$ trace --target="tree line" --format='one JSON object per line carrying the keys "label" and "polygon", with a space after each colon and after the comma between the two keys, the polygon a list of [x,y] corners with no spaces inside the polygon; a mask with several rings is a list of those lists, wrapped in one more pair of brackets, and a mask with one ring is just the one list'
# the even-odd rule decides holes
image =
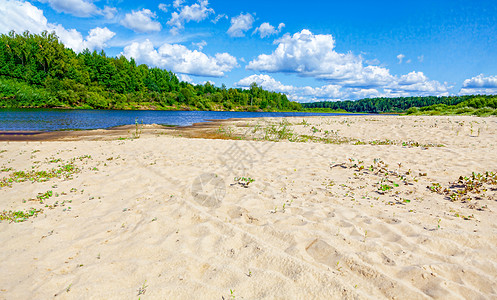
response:
{"label": "tree line", "polygon": [[464,102],[464,103],[473,107],[476,106],[484,107],[486,105],[492,105],[497,97],[496,96],[482,95],[466,95],[462,96],[450,96],[438,97],[434,96],[416,97],[381,98],[368,98],[355,101],[319,102],[301,104],[305,109],[320,109],[343,110],[350,112],[383,113],[399,113],[404,112],[413,107],[429,107],[442,104],[446,106],[454,106]]}
{"label": "tree line", "polygon": [[102,109],[169,109],[274,111],[291,110],[302,110],[299,103],[289,101],[285,94],[267,91],[253,84],[247,89],[217,87],[208,82],[204,84],[194,85],[180,80],[173,72],[157,68],[151,68],[145,65],[137,65],[133,58],[129,60],[123,56],[109,58],[103,50],[99,52],[86,50],[76,53],[62,44],[54,33],[44,32],[40,34],[32,34],[27,31],[22,34],[12,33],[0,35],[0,107],[10,107],[14,108],[35,107],[89,108]]}

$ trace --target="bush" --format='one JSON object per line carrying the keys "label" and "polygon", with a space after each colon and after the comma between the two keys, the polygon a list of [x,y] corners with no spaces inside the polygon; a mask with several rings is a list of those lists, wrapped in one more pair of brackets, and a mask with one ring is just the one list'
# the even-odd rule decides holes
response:
{"label": "bush", "polygon": [[406,112],[406,114],[416,114],[420,112],[418,111],[420,111],[418,107],[413,107],[409,108]]}

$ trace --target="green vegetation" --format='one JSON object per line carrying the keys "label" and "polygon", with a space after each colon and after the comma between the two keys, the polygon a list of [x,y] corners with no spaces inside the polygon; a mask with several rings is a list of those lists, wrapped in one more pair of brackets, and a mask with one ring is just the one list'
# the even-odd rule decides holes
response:
{"label": "green vegetation", "polygon": [[285,141],[301,143],[311,142],[315,143],[334,144],[339,145],[343,144],[362,145],[394,145],[412,148],[415,147],[426,148],[446,146],[442,144],[422,143],[410,140],[405,141],[385,139],[386,140],[377,140],[367,141],[341,136],[339,134],[339,130],[325,130],[318,125],[312,126],[305,120],[298,123],[291,123],[284,118],[281,122],[267,122],[252,124],[248,124],[242,125],[243,131],[239,130],[240,126],[230,126],[226,127],[220,126],[216,132],[224,137],[229,139],[242,140],[272,141],[274,142]]}
{"label": "green vegetation", "polygon": [[6,177],[0,178],[0,188],[5,187],[11,187],[13,183],[19,183],[28,181],[35,182],[44,182],[48,181],[53,178],[72,179],[73,174],[77,173],[81,171],[75,164],[76,160],[82,161],[86,159],[91,159],[91,155],[87,155],[78,157],[72,159],[59,165],[57,168],[53,168],[49,170],[45,170],[37,171],[33,170],[27,171],[15,171],[10,174]]}
{"label": "green vegetation", "polygon": [[455,105],[439,104],[432,105],[419,108],[415,107],[410,108],[406,112],[407,114],[416,115],[471,115],[482,116],[497,115],[497,96],[485,96],[479,95],[477,96],[471,96],[467,99]]}
{"label": "green vegetation", "polygon": [[220,89],[208,82],[203,85],[195,85],[180,81],[174,73],[156,68],[150,68],[145,65],[137,65],[133,59],[129,60],[123,56],[117,57],[107,57],[104,51],[99,52],[86,50],[78,54],[61,44],[54,33],[43,32],[40,36],[25,32],[21,35],[14,32],[0,35],[0,108],[34,108],[47,107],[101,109],[146,109],[169,110],[225,110],[248,111],[289,111],[302,110],[299,103],[289,101],[284,94],[266,91],[258,87],[255,83],[248,90],[227,88],[223,85]]}
{"label": "green vegetation", "polygon": [[354,101],[320,102],[302,104],[305,111],[339,111],[377,113],[401,113],[405,112],[408,114],[460,114],[483,115],[497,114],[497,96],[481,95],[468,95],[464,96],[434,97],[436,96],[421,97],[378,98],[370,99],[365,99]]}
{"label": "green vegetation", "polygon": [[0,213],[0,221],[5,221],[3,220],[9,221],[15,223],[19,223],[23,222],[32,217],[35,217],[40,213],[44,211],[41,209],[36,210],[38,209],[31,208],[30,210],[26,211],[14,211],[8,210],[10,211],[4,211]]}
{"label": "green vegetation", "polygon": [[450,184],[449,186],[444,188],[440,183],[432,183],[430,186],[426,187],[431,191],[445,196],[452,201],[466,201],[477,200],[486,198],[485,193],[487,192],[496,190],[493,186],[497,185],[497,173],[491,172],[486,172],[483,174],[473,172],[471,176],[460,176],[458,180]]}

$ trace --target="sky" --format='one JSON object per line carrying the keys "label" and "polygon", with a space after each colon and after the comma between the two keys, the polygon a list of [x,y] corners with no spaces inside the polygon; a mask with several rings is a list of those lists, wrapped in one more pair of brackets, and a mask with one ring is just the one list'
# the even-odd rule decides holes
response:
{"label": "sky", "polygon": [[126,56],[146,65],[173,71],[182,80],[197,84],[203,84],[208,81],[218,86],[248,88],[253,81],[267,90],[285,93],[292,100],[302,102],[352,100],[370,97],[433,96],[476,94],[497,94],[497,1],[424,0],[410,1],[313,1],[254,0],[248,1],[209,0],[146,0],[138,1],[114,0],[0,0],[0,34],[8,31],[39,33],[45,30],[54,31],[65,45],[77,52],[87,49],[107,52],[108,56]]}

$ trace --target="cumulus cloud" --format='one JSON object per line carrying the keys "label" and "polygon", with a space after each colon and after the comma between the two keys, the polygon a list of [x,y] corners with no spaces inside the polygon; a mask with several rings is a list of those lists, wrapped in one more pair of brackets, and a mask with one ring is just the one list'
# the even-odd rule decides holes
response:
{"label": "cumulus cloud", "polygon": [[[402,78],[401,83],[392,83],[391,87],[379,88],[370,88],[350,87],[334,84],[329,84],[317,87],[285,85],[266,74],[253,75],[246,77],[235,83],[236,87],[249,88],[252,83],[256,83],[265,89],[278,92],[285,93],[290,100],[301,102],[330,101],[353,100],[377,97],[393,97],[410,96],[413,91],[422,94],[433,95],[440,87],[438,83],[431,82],[432,86],[427,87],[417,81],[411,81],[417,76],[424,76],[423,74],[413,73]],[[412,91],[409,91],[401,88],[402,84]]]}
{"label": "cumulus cloud", "polygon": [[363,90],[382,89],[386,93],[409,94],[425,94],[432,92],[438,95],[446,94],[449,87],[436,81],[431,81],[421,72],[413,72],[399,77],[391,74],[389,70],[383,67],[374,65],[365,65],[362,57],[349,53],[339,53],[335,51],[335,41],[332,35],[315,35],[307,29],[292,35],[286,34],[281,38],[276,40],[277,48],[270,54],[263,54],[248,63],[246,69],[274,73],[293,73],[299,76],[312,77],[346,88]]}
{"label": "cumulus cloud", "polygon": [[396,56],[398,57],[396,58],[400,61],[397,63],[402,64],[403,60],[405,57],[405,55],[404,54],[400,54]]}
{"label": "cumulus cloud", "polygon": [[431,95],[448,96],[448,89],[451,88],[447,83],[441,83],[435,80],[431,80],[422,72],[416,72],[414,71],[399,77],[395,76],[391,82],[383,87],[385,92],[392,96],[402,96],[421,95],[419,96]]}
{"label": "cumulus cloud", "polygon": [[90,30],[88,35],[85,41],[83,41],[83,49],[87,48],[90,49],[101,49],[105,47],[106,47],[106,42],[114,37],[116,34],[105,27],[105,28],[96,27],[96,28]]}
{"label": "cumulus cloud", "polygon": [[465,80],[459,94],[497,94],[497,76],[490,76],[486,77],[483,73],[479,75]]}
{"label": "cumulus cloud", "polygon": [[206,76],[219,77],[224,76],[225,72],[228,72],[239,65],[236,58],[227,53],[218,53],[213,56],[209,56],[197,50],[191,50],[182,45],[165,43],[156,50],[154,46],[149,40],[140,43],[135,42],[124,48],[123,55],[128,58],[133,58],[139,62],[158,67],[165,68],[177,73],[200,76]]}
{"label": "cumulus cloud", "polygon": [[368,85],[378,85],[387,83],[391,76],[387,69],[376,66],[363,66],[362,58],[351,53],[342,54],[335,51],[335,42],[332,35],[315,35],[308,30],[303,30],[293,35],[286,34],[281,38],[274,42],[278,45],[274,53],[259,55],[256,59],[249,62],[247,69],[251,70],[271,72],[296,73],[301,76],[307,76],[330,81],[338,81],[342,84],[357,86]]}
{"label": "cumulus cloud", "polygon": [[285,85],[268,75],[261,74],[259,75],[252,75],[242,79],[234,84],[236,86],[249,88],[252,83],[256,83],[259,86],[270,91],[289,93],[293,92],[295,89],[293,86]]}
{"label": "cumulus cloud", "polygon": [[157,18],[155,13],[148,9],[143,9],[138,11],[133,11],[130,13],[126,14],[124,19],[120,23],[125,27],[137,32],[143,33],[147,32],[160,31],[162,27],[160,23],[153,20]]}
{"label": "cumulus cloud", "polygon": [[173,5],[176,8],[182,8],[177,12],[173,12],[171,15],[171,19],[166,23],[172,27],[171,33],[178,34],[180,30],[184,28],[184,24],[192,21],[199,22],[205,20],[211,14],[215,13],[213,9],[208,7],[210,1],[206,0],[199,0],[198,3],[189,6],[185,6],[181,7],[183,1],[176,0]]}
{"label": "cumulus cloud", "polygon": [[463,87],[466,88],[497,88],[497,76],[491,76],[485,77],[484,73],[470,79],[466,79],[463,83]]}
{"label": "cumulus cloud", "polygon": [[243,13],[238,16],[231,19],[231,25],[227,32],[231,37],[241,37],[245,36],[245,32],[251,29],[255,20],[253,16],[249,13],[243,14]]}
{"label": "cumulus cloud", "polygon": [[378,90],[374,89],[349,88],[345,88],[341,86],[332,84],[326,85],[319,87],[312,87],[308,86],[298,87],[289,85],[285,85],[268,75],[263,74],[247,76],[234,84],[236,86],[244,88],[249,88],[251,84],[255,82],[259,86],[267,90],[284,93],[285,93],[291,101],[308,102],[328,100],[335,100],[358,99],[368,97],[377,97],[382,95]]}
{"label": "cumulus cloud", "polygon": [[259,32],[261,38],[270,37],[268,36],[279,34],[281,31],[285,26],[285,24],[284,23],[280,23],[278,26],[278,28],[276,28],[269,23],[267,22],[265,22],[255,29],[254,34],[258,32]]}
{"label": "cumulus cloud", "polygon": [[12,30],[21,33],[28,30],[32,33],[38,34],[44,31],[54,32],[58,35],[61,42],[67,47],[72,49],[77,52],[80,52],[87,47],[91,50],[104,48],[109,40],[115,36],[115,33],[111,31],[106,27],[102,28],[98,27],[90,30],[88,35],[85,40],[81,33],[74,29],[65,29],[62,25],[49,23],[44,15],[43,11],[27,2],[15,0],[1,0],[0,15],[6,16],[0,19],[0,33],[6,33]]}

